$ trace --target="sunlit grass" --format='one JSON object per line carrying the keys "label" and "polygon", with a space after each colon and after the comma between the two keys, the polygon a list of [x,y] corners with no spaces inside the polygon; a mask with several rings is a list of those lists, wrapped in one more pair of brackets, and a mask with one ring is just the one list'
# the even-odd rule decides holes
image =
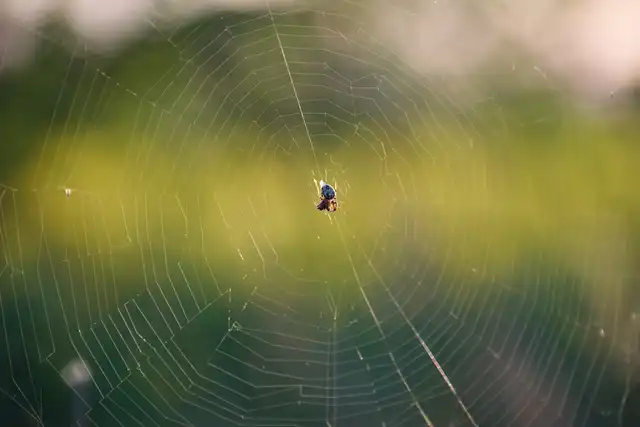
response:
{"label": "sunlit grass", "polygon": [[[143,227],[146,239],[172,243],[161,236],[183,236],[193,246],[200,239],[216,261],[228,266],[245,256],[255,262],[271,264],[276,260],[293,271],[308,271],[320,261],[342,267],[333,269],[335,279],[347,273],[349,266],[344,261],[345,246],[340,237],[359,240],[362,248],[370,248],[380,235],[399,242],[402,237],[394,227],[408,213],[425,228],[440,227],[445,245],[453,245],[473,258],[483,259],[489,242],[492,250],[488,261],[498,266],[512,263],[522,248],[543,247],[561,256],[589,244],[597,244],[596,237],[614,221],[617,228],[627,226],[622,215],[638,212],[640,197],[633,184],[640,181],[640,174],[634,163],[640,153],[634,145],[615,140],[595,128],[575,138],[570,129],[553,136],[553,141],[517,141],[498,150],[480,144],[456,151],[454,155],[428,160],[392,154],[385,159],[355,143],[331,152],[331,163],[320,153],[319,164],[327,165],[326,176],[316,177],[315,164],[303,147],[289,156],[280,155],[276,145],[290,146],[286,141],[273,142],[272,155],[252,158],[233,148],[248,146],[245,141],[230,141],[228,155],[218,152],[211,168],[205,156],[200,164],[176,163],[172,151],[151,150],[150,160],[143,164],[132,162],[130,150],[112,150],[109,142],[118,137],[105,130],[74,137],[73,144],[82,149],[74,157],[45,157],[39,164],[40,175],[49,170],[51,183],[66,183],[74,192],[67,198],[59,184],[40,191],[40,209],[46,219],[59,225],[46,228],[51,238],[67,241],[70,226],[92,230],[81,221],[97,215],[106,227],[113,247],[135,238]],[[317,212],[313,206],[317,197],[314,179],[335,180],[342,205],[339,212],[331,216]],[[36,155],[22,172],[24,188],[29,188],[29,179],[38,163]],[[171,176],[180,176],[180,185],[171,186]],[[70,147],[63,135],[57,143]],[[340,231],[334,222],[340,221]]]}

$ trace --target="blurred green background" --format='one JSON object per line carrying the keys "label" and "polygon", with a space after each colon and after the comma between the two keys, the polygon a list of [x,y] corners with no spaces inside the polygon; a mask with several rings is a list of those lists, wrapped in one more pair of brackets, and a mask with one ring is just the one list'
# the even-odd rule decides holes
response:
{"label": "blurred green background", "polygon": [[[38,48],[29,67],[0,74],[0,241],[0,289],[3,330],[2,409],[12,425],[68,425],[73,417],[86,413],[94,425],[350,425],[425,425],[407,406],[421,406],[434,425],[473,425],[414,335],[419,330],[478,425],[619,425],[638,362],[638,241],[640,221],[638,113],[633,104],[590,110],[577,107],[565,92],[532,85],[506,74],[420,77],[351,23],[348,14],[302,11],[275,14],[223,14],[168,31],[159,30],[110,55],[87,54],[80,43],[69,48],[65,32],[51,26],[37,36]],[[90,391],[79,390],[75,399],[62,381],[65,366],[76,357],[87,361],[95,382]],[[337,187],[340,210],[331,216],[315,210],[320,178]],[[395,361],[379,359],[393,351]]]}

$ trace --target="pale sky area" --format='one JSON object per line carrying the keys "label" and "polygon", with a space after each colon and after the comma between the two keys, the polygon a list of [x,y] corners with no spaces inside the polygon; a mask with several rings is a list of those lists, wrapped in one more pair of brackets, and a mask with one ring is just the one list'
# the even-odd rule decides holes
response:
{"label": "pale sky area", "polygon": [[[418,2],[405,0],[401,2],[371,2],[371,15],[360,18],[366,20],[367,30],[397,52],[412,67],[424,73],[468,74],[489,63],[506,48],[531,55],[536,70],[544,76],[553,76],[584,95],[607,96],[635,83],[640,71],[640,3],[633,0],[593,0],[569,3],[558,0],[525,1],[505,0],[498,7],[495,2],[473,2],[451,1]],[[296,7],[305,3],[298,0],[275,0],[267,3],[261,0],[187,0],[183,1],[123,0],[4,0],[0,5],[0,29],[4,66],[19,63],[27,57],[33,44],[29,33],[54,16],[67,21],[75,32],[90,42],[90,46],[102,48],[126,41],[139,32],[160,29],[164,23],[189,19],[207,12],[219,10],[278,9]],[[514,71],[523,65],[514,60],[511,66]],[[336,1],[333,7],[339,11],[342,2]]]}

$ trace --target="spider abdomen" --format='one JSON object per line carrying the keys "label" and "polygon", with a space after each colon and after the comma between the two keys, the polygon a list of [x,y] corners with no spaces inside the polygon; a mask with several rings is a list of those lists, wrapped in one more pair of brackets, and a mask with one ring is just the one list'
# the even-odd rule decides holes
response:
{"label": "spider abdomen", "polygon": [[334,189],[328,184],[324,184],[321,189],[321,193],[324,198],[330,200],[334,199],[336,197],[336,193]]}

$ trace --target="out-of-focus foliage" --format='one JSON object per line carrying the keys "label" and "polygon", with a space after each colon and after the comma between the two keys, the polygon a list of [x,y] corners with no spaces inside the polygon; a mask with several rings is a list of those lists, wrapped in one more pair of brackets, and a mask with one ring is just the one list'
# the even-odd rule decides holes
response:
{"label": "out-of-focus foliage", "polygon": [[[561,268],[584,281],[586,298],[603,313],[614,309],[597,305],[610,292],[620,292],[631,311],[637,294],[628,278],[638,275],[634,261],[639,241],[640,181],[637,111],[612,105],[595,112],[582,110],[564,98],[561,90],[524,89],[499,76],[419,76],[405,69],[390,52],[366,51],[363,37],[350,42],[314,22],[316,14],[279,16],[273,27],[267,14],[227,16],[142,41],[108,58],[69,52],[45,36],[30,67],[0,75],[0,182],[5,190],[3,203],[20,203],[19,215],[3,218],[4,230],[20,229],[20,252],[25,263],[37,262],[43,251],[42,234],[45,226],[48,250],[70,258],[83,239],[108,239],[122,275],[133,278],[117,282],[122,300],[136,296],[145,286],[133,272],[141,259],[117,255],[119,249],[144,244],[154,253],[169,249],[169,259],[182,259],[187,247],[202,250],[224,289],[241,282],[248,262],[257,276],[273,277],[276,263],[293,276],[313,278],[309,287],[329,287],[344,294],[356,293],[352,265],[377,262],[380,268],[357,276],[364,286],[395,277],[397,265],[385,264],[385,254],[400,252],[417,264],[428,240],[430,262],[449,279],[474,278],[483,269],[478,286],[495,286],[494,275],[520,283],[512,265],[533,264],[550,270]],[[335,183],[341,203],[339,211],[330,217],[315,211],[318,194],[313,179]],[[105,222],[89,237],[71,233],[90,217]],[[606,275],[599,275],[586,260],[599,259],[610,268]],[[301,104],[295,102],[287,69],[291,65]],[[454,87],[473,86],[478,100],[469,93],[451,93]],[[289,65],[284,63],[274,26],[279,29]],[[56,324],[54,334],[64,334],[67,325]],[[71,198],[61,191],[72,187]]]}

